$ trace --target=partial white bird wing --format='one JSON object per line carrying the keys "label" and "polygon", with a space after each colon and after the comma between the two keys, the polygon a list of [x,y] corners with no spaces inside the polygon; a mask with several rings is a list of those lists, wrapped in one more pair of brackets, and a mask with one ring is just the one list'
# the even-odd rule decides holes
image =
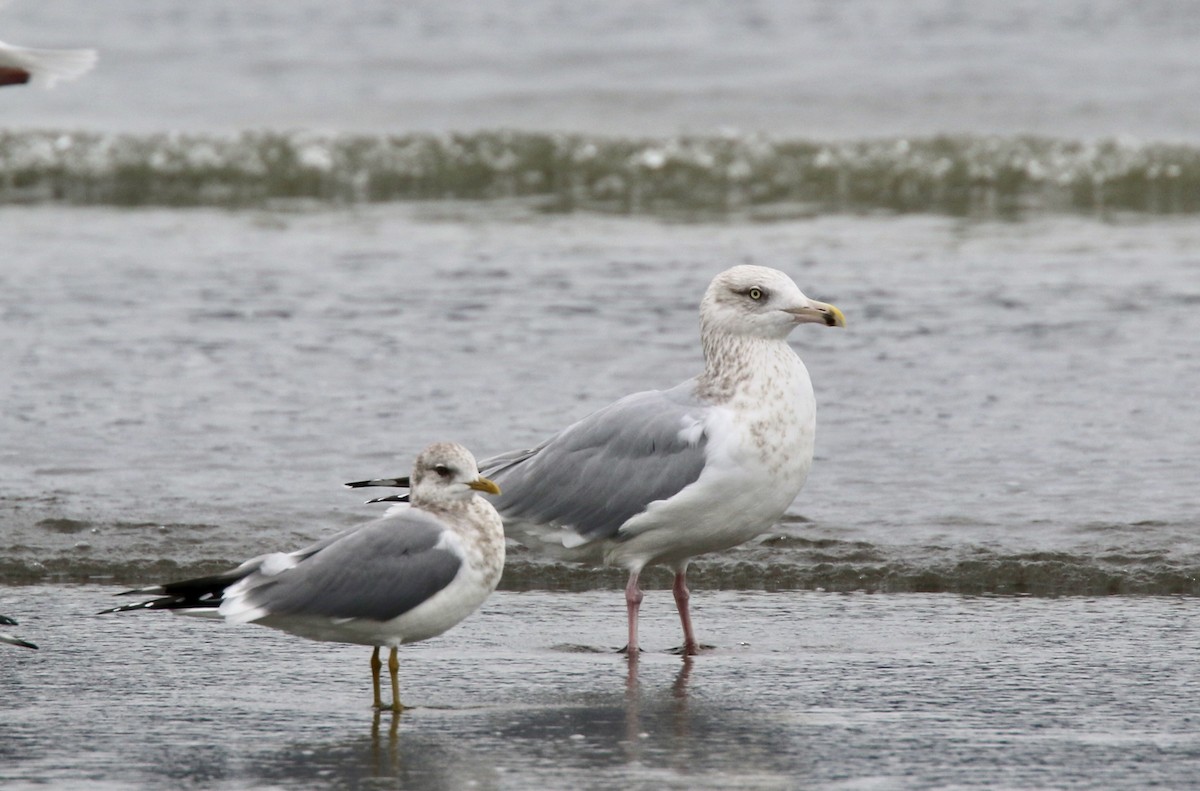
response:
{"label": "partial white bird wing", "polygon": [[98,58],[96,51],[88,49],[65,50],[28,48],[9,45],[0,42],[0,84],[14,84],[29,82],[49,88],[59,81],[75,79],[92,69]]}

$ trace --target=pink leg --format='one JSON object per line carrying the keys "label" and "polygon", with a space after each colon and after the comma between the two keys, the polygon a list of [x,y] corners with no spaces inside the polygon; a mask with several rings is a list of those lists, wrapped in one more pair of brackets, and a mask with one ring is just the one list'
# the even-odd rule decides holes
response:
{"label": "pink leg", "polygon": [[627,605],[628,623],[628,643],[625,650],[631,658],[636,657],[638,653],[638,616],[640,605],[644,597],[642,590],[638,587],[639,571],[631,571],[625,593]]}
{"label": "pink leg", "polygon": [[676,572],[673,587],[673,592],[684,634],[683,655],[688,656],[699,654],[699,646],[695,638],[690,617],[689,606],[690,592],[686,584],[686,566]]}

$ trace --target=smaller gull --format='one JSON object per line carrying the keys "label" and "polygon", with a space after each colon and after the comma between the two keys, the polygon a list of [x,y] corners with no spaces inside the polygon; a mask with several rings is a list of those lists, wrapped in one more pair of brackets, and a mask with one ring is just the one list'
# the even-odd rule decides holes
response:
{"label": "smaller gull", "polygon": [[413,467],[411,497],[407,506],[391,508],[385,516],[291,553],[273,553],[253,558],[227,573],[125,592],[159,596],[151,601],[109,609],[105,613],[147,609],[166,609],[193,615],[218,615],[233,623],[257,623],[311,639],[374,646],[371,662],[375,708],[381,708],[379,647],[390,647],[389,668],[392,691],[392,711],[400,711],[397,646],[441,635],[476,610],[495,588],[501,576],[505,552],[502,522],[494,507],[475,492],[500,493],[496,484],[480,475],[474,457],[461,444],[437,443],[420,452]]}
{"label": "smaller gull", "polygon": [[[565,560],[622,566],[629,572],[626,594],[629,656],[638,652],[638,615],[643,596],[638,579],[644,567],[661,563],[675,571],[673,591],[683,631],[685,656],[700,651],[690,620],[686,569],[693,556],[730,549],[770,529],[791,505],[804,484],[813,460],[816,404],[808,370],[786,341],[793,328],[808,323],[844,328],[846,319],[837,307],[808,298],[785,273],[767,267],[743,265],[726,270],[713,278],[700,303],[700,330],[705,372],[672,388],[631,394],[576,422],[534,448],[510,452],[484,460],[480,468],[505,490],[495,502],[509,534]],[[407,478],[356,481],[346,486],[408,486]],[[378,501],[405,499],[399,494]]]}
{"label": "smaller gull", "polygon": [[[32,643],[10,634],[4,632],[0,632],[0,642],[37,650],[38,646]],[[18,624],[16,620],[6,616],[0,615],[0,625],[13,626]]]}
{"label": "smaller gull", "polygon": [[0,86],[18,85],[32,82],[51,89],[58,80],[68,81],[77,78],[88,72],[97,62],[96,50],[86,49],[62,50],[58,49],[37,49],[15,46],[0,42]]}

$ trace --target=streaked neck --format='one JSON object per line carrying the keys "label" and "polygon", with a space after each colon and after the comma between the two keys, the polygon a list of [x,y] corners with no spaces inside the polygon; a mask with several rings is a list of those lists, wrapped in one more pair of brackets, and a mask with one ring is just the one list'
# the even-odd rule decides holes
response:
{"label": "streaked neck", "polygon": [[765,373],[782,365],[794,365],[798,359],[785,340],[732,335],[704,329],[702,333],[702,345],[705,362],[705,370],[698,381],[698,394],[702,397],[723,402],[732,398],[760,373]]}

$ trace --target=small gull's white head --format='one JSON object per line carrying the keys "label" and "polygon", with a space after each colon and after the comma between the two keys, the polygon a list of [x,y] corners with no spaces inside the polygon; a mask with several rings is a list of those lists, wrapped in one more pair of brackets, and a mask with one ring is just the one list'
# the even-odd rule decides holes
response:
{"label": "small gull's white head", "polygon": [[725,335],[771,339],[783,339],[800,323],[819,323],[829,326],[845,327],[845,316],[835,306],[808,298],[785,273],[767,267],[743,265],[725,270],[713,279],[703,298],[700,311],[702,334],[708,336],[714,333]]}
{"label": "small gull's white head", "polygon": [[414,506],[429,505],[447,505],[457,502],[466,502],[477,492],[500,494],[500,489],[494,482],[480,475],[475,458],[465,447],[456,443],[440,442],[427,447],[417,456],[411,478],[410,501]]}

